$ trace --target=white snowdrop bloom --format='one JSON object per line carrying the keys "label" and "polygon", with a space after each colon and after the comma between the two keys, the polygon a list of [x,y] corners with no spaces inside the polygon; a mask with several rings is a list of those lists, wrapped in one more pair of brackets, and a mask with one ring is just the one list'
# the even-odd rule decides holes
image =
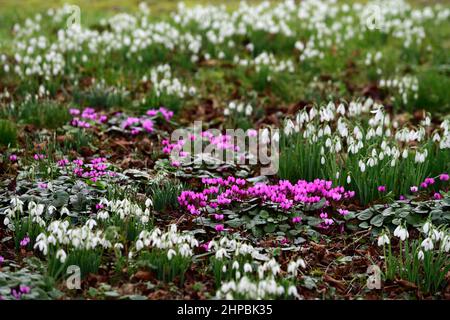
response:
{"label": "white snowdrop bloom", "polygon": [[366,167],[365,163],[360,160],[359,164],[360,170],[363,174],[364,173],[366,169]]}
{"label": "white snowdrop bloom", "polygon": [[229,256],[227,252],[224,248],[220,248],[219,251],[218,249],[215,255],[216,259],[219,259],[220,260],[224,258],[225,257],[229,257]]}
{"label": "white snowdrop bloom", "polygon": [[346,180],[347,184],[350,184],[351,182],[351,177],[352,176],[348,175]]}
{"label": "white snowdrop bloom", "polygon": [[284,130],[285,135],[287,136],[291,135],[292,131],[293,133],[294,127],[295,127],[293,122],[291,120],[287,120]]}
{"label": "white snowdrop bloom", "polygon": [[418,256],[417,256],[419,260],[422,260],[420,261],[424,260],[424,253],[421,249],[418,253]]}
{"label": "white snowdrop bloom", "polygon": [[250,104],[247,104],[246,108],[245,109],[245,114],[246,116],[250,116],[252,114],[253,108]]}
{"label": "white snowdrop bloom", "polygon": [[399,238],[403,241],[405,241],[406,238],[409,238],[409,234],[407,230],[407,229],[400,225],[394,230],[394,236],[398,237]]}
{"label": "white snowdrop bloom", "polygon": [[421,246],[425,249],[423,250],[428,251],[433,250],[434,246],[433,242],[431,238],[426,238],[426,239],[422,241]]}
{"label": "white snowdrop bloom", "polygon": [[153,203],[151,199],[149,198],[147,198],[145,202],[145,205],[147,208],[153,206]]}
{"label": "white snowdrop bloom", "polygon": [[252,266],[250,265],[252,264],[246,263],[245,262],[243,269],[245,273],[251,273],[253,270]]}
{"label": "white snowdrop bloom", "polygon": [[445,252],[449,252],[450,250],[450,236],[445,236],[442,241],[442,248]]}
{"label": "white snowdrop bloom", "polygon": [[428,235],[430,230],[431,230],[432,225],[431,224],[428,220],[422,227],[423,234],[424,233]]}
{"label": "white snowdrop bloom", "polygon": [[239,268],[239,262],[238,261],[234,261],[232,265],[232,269],[234,269],[238,270]]}
{"label": "white snowdrop bloom", "polygon": [[70,211],[67,209],[69,208],[63,207],[60,212],[61,216],[68,215],[70,214]]}
{"label": "white snowdrop bloom", "polygon": [[136,243],[136,250],[139,251],[144,248],[144,244],[142,240],[138,240]]}
{"label": "white snowdrop bloom", "polygon": [[58,250],[56,254],[56,258],[62,263],[65,263],[67,257],[66,253],[63,249],[59,249],[61,250]]}
{"label": "white snowdrop bloom", "polygon": [[97,227],[97,223],[94,219],[91,219],[87,220],[85,225],[88,226],[88,227],[91,231],[96,225]]}
{"label": "white snowdrop bloom", "polygon": [[227,268],[225,264],[224,264],[222,268],[222,272],[225,273],[227,270]]}
{"label": "white snowdrop bloom", "polygon": [[431,238],[432,240],[437,242],[444,238],[445,235],[444,232],[440,231],[436,229],[433,229],[431,233]]}
{"label": "white snowdrop bloom", "polygon": [[390,242],[389,237],[385,234],[382,235],[378,237],[378,241],[377,242],[378,246],[384,246],[385,244],[389,244]]}
{"label": "white snowdrop bloom", "polygon": [[169,249],[167,253],[168,260],[171,260],[173,256],[175,256],[177,254],[175,250],[171,249]]}

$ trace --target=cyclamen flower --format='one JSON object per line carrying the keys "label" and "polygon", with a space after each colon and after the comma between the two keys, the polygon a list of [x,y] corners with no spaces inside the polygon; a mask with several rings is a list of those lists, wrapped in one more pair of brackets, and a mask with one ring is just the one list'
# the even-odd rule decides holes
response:
{"label": "cyclamen flower", "polygon": [[0,256],[0,267],[1,265],[5,260],[3,256]]}
{"label": "cyclamen flower", "polygon": [[416,186],[412,186],[411,188],[410,186],[410,190],[413,194],[414,193],[418,191],[418,187]]}
{"label": "cyclamen flower", "polygon": [[445,173],[442,173],[439,178],[441,181],[448,181],[449,179],[449,174]]}
{"label": "cyclamen flower", "polygon": [[225,230],[224,227],[224,225],[223,224],[219,224],[215,226],[215,230],[218,232],[221,232]]}
{"label": "cyclamen flower", "polygon": [[216,220],[223,220],[224,219],[224,215],[222,214],[215,214],[214,217]]}
{"label": "cyclamen flower", "polygon": [[434,193],[433,197],[435,200],[439,200],[442,199],[442,195],[440,193],[436,192],[437,193]]}
{"label": "cyclamen flower", "polygon": [[142,124],[142,126],[146,131],[150,133],[151,131],[152,133],[154,129],[153,128],[153,121],[149,120],[145,120]]}
{"label": "cyclamen flower", "polygon": [[27,236],[23,238],[20,242],[20,246],[22,247],[26,247],[30,242],[31,241],[29,237]]}
{"label": "cyclamen flower", "polygon": [[300,216],[295,216],[297,217],[293,217],[292,220],[293,223],[300,223],[302,219]]}
{"label": "cyclamen flower", "polygon": [[377,186],[379,187],[377,188],[379,192],[385,192],[386,190],[386,186],[382,185],[381,186]]}
{"label": "cyclamen flower", "polygon": [[33,158],[37,161],[41,160],[45,158],[45,155],[41,154],[34,154]]}
{"label": "cyclamen flower", "polygon": [[47,189],[48,185],[48,184],[42,182],[38,182],[38,188],[41,189]]}
{"label": "cyclamen flower", "polygon": [[348,214],[350,212],[348,210],[344,209],[338,209],[339,214],[343,215],[344,216]]}
{"label": "cyclamen flower", "polygon": [[425,183],[428,185],[433,185],[435,182],[434,178],[426,178],[424,182]]}
{"label": "cyclamen flower", "polygon": [[9,160],[12,162],[16,162],[18,158],[17,155],[13,154],[9,156]]}

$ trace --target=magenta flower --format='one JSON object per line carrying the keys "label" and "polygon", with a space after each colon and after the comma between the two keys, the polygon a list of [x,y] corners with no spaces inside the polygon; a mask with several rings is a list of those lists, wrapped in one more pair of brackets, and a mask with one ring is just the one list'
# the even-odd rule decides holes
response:
{"label": "magenta flower", "polygon": [[224,219],[224,215],[222,214],[215,214],[214,217],[216,220],[223,220]]}
{"label": "magenta flower", "polygon": [[5,260],[4,257],[0,255],[0,267],[1,265]]}
{"label": "magenta flower", "polygon": [[302,219],[300,216],[297,216],[292,218],[292,222],[296,224],[296,223],[300,223]]}
{"label": "magenta flower", "polygon": [[28,286],[24,285],[20,285],[19,289],[22,294],[29,294],[31,292],[31,288]]}
{"label": "magenta flower", "polygon": [[206,251],[209,251],[210,247],[210,241],[209,241],[201,245],[199,246]]}
{"label": "magenta flower", "polygon": [[429,185],[425,182],[422,182],[420,185],[420,187],[425,188],[429,187],[427,186]]}
{"label": "magenta flower", "polygon": [[48,184],[47,184],[43,182],[38,182],[38,188],[41,189],[46,189],[48,188]]}
{"label": "magenta flower", "polygon": [[20,246],[22,247],[26,247],[30,242],[31,241],[29,237],[27,236],[23,238],[20,242]]}
{"label": "magenta flower", "polygon": [[410,186],[410,190],[413,194],[414,193],[418,192],[418,187],[416,186],[412,186],[411,188]]}
{"label": "magenta flower", "polygon": [[426,178],[424,182],[428,185],[433,185],[435,183],[435,179],[433,178]]}
{"label": "magenta flower", "polygon": [[12,153],[9,157],[9,160],[12,162],[16,162],[18,158],[17,155],[13,154]]}
{"label": "magenta flower", "polygon": [[45,158],[45,155],[41,154],[34,154],[33,158],[37,161],[41,160]]}
{"label": "magenta flower", "polygon": [[445,173],[442,173],[439,178],[441,181],[448,181],[449,179],[449,174]]}
{"label": "magenta flower", "polygon": [[399,200],[405,200],[406,199],[405,196],[401,195],[399,196]]}
{"label": "magenta flower", "polygon": [[154,129],[153,128],[153,121],[149,120],[145,120],[144,122],[143,120],[142,126],[146,131],[150,133],[151,131],[152,133]]}
{"label": "magenta flower", "polygon": [[80,110],[79,109],[71,108],[69,110],[70,115],[78,115],[80,114]]}
{"label": "magenta flower", "polygon": [[224,231],[224,226],[223,224],[219,224],[215,226],[215,230],[218,232],[220,232]]}
{"label": "magenta flower", "polygon": [[338,209],[339,214],[343,215],[344,216],[348,214],[350,212],[348,210],[344,209]]}
{"label": "magenta flower", "polygon": [[433,197],[435,200],[439,200],[442,199],[442,195],[441,194],[436,192],[437,193],[434,193]]}
{"label": "magenta flower", "polygon": [[377,187],[378,191],[382,193],[386,191],[386,186],[382,185]]}

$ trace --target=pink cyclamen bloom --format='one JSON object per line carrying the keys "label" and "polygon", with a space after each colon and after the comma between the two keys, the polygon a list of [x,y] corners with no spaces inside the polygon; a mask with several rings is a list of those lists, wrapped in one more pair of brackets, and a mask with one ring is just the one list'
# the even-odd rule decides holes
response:
{"label": "pink cyclamen bloom", "polygon": [[218,232],[220,232],[224,231],[224,226],[223,224],[219,224],[215,226],[215,230]]}
{"label": "pink cyclamen bloom", "polygon": [[405,200],[406,199],[405,196],[401,195],[399,196],[399,200]]}
{"label": "pink cyclamen bloom", "polygon": [[420,185],[420,187],[425,188],[429,187],[427,186],[429,185],[425,182],[422,182]]}
{"label": "pink cyclamen bloom", "polygon": [[29,237],[27,236],[20,241],[20,246],[23,247],[27,246],[30,242],[31,241]]}
{"label": "pink cyclamen bloom", "polygon": [[300,216],[295,216],[297,217],[293,217],[292,220],[293,223],[300,223],[302,219]]}
{"label": "pink cyclamen bloom", "polygon": [[178,161],[175,160],[171,162],[171,165],[174,167],[179,167],[181,163]]}
{"label": "pink cyclamen bloom", "polygon": [[446,173],[442,173],[439,178],[441,181],[448,181],[450,177],[448,176],[450,175]]}
{"label": "pink cyclamen bloom", "polygon": [[257,135],[257,131],[253,129],[249,129],[247,132],[247,135],[250,137],[256,137]]}
{"label": "pink cyclamen bloom", "polygon": [[435,179],[433,178],[426,178],[424,182],[428,185],[433,185],[435,183]]}
{"label": "pink cyclamen bloom", "polygon": [[13,154],[12,153],[9,157],[9,160],[12,162],[16,162],[18,158],[17,155]]}
{"label": "pink cyclamen bloom", "polygon": [[348,210],[344,209],[338,209],[339,214],[344,215],[344,216],[348,214],[350,212]]}
{"label": "pink cyclamen bloom", "polygon": [[71,108],[70,107],[69,112],[71,115],[78,115],[80,114],[80,110],[79,109]]}
{"label": "pink cyclamen bloom", "polygon": [[412,186],[411,188],[410,186],[410,190],[413,194],[414,193],[418,191],[418,187],[416,186]]}
{"label": "pink cyclamen bloom", "polygon": [[3,256],[0,256],[0,267],[1,265],[5,260]]}
{"label": "pink cyclamen bloom", "polygon": [[154,129],[153,128],[153,121],[151,120],[145,120],[144,122],[143,120],[142,126],[144,129],[145,130],[150,133],[151,131],[152,133]]}
{"label": "pink cyclamen bloom", "polygon": [[214,217],[216,220],[223,220],[224,219],[224,215],[222,214],[215,214]]}
{"label": "pink cyclamen bloom", "polygon": [[209,251],[210,247],[210,241],[207,242],[199,246],[201,247],[201,248],[206,251]]}
{"label": "pink cyclamen bloom", "polygon": [[33,158],[37,161],[44,159],[45,156],[42,154],[34,154]]}
{"label": "pink cyclamen bloom", "polygon": [[104,205],[100,203],[97,203],[99,204],[95,204],[97,205],[95,206],[97,210],[105,208],[104,207]]}
{"label": "pink cyclamen bloom", "polygon": [[31,292],[31,288],[28,286],[24,285],[20,285],[19,289],[22,294],[27,294]]}
{"label": "pink cyclamen bloom", "polygon": [[442,199],[442,195],[441,194],[436,192],[437,193],[434,193],[433,197],[435,200],[439,200]]}
{"label": "pink cyclamen bloom", "polygon": [[42,182],[38,182],[38,188],[41,189],[47,189],[48,185],[48,184]]}
{"label": "pink cyclamen bloom", "polygon": [[379,187],[377,188],[379,192],[385,192],[386,190],[386,186],[382,185],[381,186],[377,186]]}

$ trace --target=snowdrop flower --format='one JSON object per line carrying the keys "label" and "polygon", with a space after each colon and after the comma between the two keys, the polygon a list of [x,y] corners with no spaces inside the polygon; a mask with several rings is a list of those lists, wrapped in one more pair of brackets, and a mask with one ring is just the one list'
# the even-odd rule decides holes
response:
{"label": "snowdrop flower", "polygon": [[433,242],[431,238],[426,238],[426,239],[422,241],[421,245],[424,249],[425,251],[429,251],[433,249],[434,247]]}
{"label": "snowdrop flower", "polygon": [[424,261],[424,253],[421,249],[418,253],[418,259],[422,261],[423,259]]}
{"label": "snowdrop flower", "polygon": [[428,234],[431,228],[431,223],[428,221],[423,225],[422,230],[425,234]]}
{"label": "snowdrop flower", "polygon": [[400,225],[397,227],[394,232],[394,236],[398,237],[399,238],[403,241],[405,241],[406,238],[409,238],[409,234],[407,230],[407,229]]}
{"label": "snowdrop flower", "polygon": [[251,264],[247,263],[245,263],[243,268],[245,273],[251,273],[253,270]]}
{"label": "snowdrop flower", "polygon": [[139,251],[144,248],[144,244],[142,240],[138,240],[136,243],[136,250]]}
{"label": "snowdrop flower", "polygon": [[177,255],[176,254],[176,251],[172,249],[169,249],[167,254],[168,260],[171,260],[173,256]]}
{"label": "snowdrop flower", "polygon": [[57,251],[56,256],[57,259],[60,260],[61,263],[64,263],[66,260],[67,256],[64,250],[62,249],[61,249]]}
{"label": "snowdrop flower", "polygon": [[384,246],[385,244],[389,244],[390,242],[389,238],[386,234],[382,234],[382,235],[378,237],[378,246]]}

